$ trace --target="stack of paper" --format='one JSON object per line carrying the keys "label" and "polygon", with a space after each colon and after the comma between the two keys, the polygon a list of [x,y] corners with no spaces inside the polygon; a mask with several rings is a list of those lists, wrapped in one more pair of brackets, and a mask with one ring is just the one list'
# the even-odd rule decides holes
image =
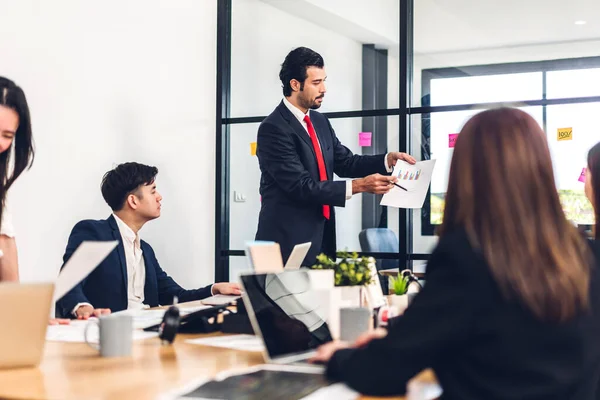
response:
{"label": "stack of paper", "polygon": [[241,335],[234,335],[210,337],[205,338],[191,339],[186,341],[187,343],[199,345],[218,347],[231,349],[244,351],[261,352],[265,349],[262,340],[253,335],[239,334]]}
{"label": "stack of paper", "polygon": [[[85,341],[84,332],[88,324],[92,324],[96,325],[94,318],[87,321],[79,320],[74,320],[68,325],[56,325],[48,326],[46,334],[46,340],[50,341],[71,342],[77,342],[84,343]],[[134,329],[132,332],[133,340],[140,340],[158,336],[156,332],[146,332]],[[97,343],[99,336],[99,331],[97,327],[90,327],[88,335],[90,341]]]}

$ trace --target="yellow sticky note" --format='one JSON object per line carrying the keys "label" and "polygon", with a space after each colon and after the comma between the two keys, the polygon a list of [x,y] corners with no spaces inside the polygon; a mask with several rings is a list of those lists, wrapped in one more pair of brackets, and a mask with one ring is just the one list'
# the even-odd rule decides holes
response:
{"label": "yellow sticky note", "polygon": [[573,138],[573,128],[558,128],[557,133],[557,140],[559,141],[572,140]]}
{"label": "yellow sticky note", "polygon": [[251,142],[250,145],[250,152],[251,156],[256,156],[257,148],[257,143],[255,142]]}

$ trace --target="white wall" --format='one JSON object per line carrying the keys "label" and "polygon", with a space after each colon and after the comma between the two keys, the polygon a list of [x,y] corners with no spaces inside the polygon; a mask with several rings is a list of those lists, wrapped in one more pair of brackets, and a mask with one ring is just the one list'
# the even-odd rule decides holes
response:
{"label": "white wall", "polygon": [[101,197],[99,186],[102,175],[116,163],[134,161],[156,165],[160,170],[157,183],[164,198],[161,218],[148,224],[140,235],[154,247],[162,267],[184,286],[190,288],[212,282],[214,269],[214,149],[216,34],[216,1],[176,0],[110,0],[99,3],[65,0],[42,1],[38,0],[0,0],[0,74],[12,78],[24,88],[30,102],[37,153],[33,168],[18,181],[10,195],[10,203],[17,229],[21,276],[23,281],[52,279],[57,273],[70,230],[79,219],[105,218],[111,213]]}

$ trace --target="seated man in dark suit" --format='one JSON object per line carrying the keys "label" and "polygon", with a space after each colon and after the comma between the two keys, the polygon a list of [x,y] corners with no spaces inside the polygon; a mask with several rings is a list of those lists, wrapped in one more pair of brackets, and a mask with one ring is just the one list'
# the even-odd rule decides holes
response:
{"label": "seated man in dark suit", "polygon": [[203,299],[215,294],[240,295],[240,285],[233,283],[219,283],[195,290],[185,290],[162,270],[151,246],[140,238],[138,233],[145,223],[160,216],[162,198],[156,189],[155,179],[158,172],[157,168],[136,163],[125,163],[106,173],[102,181],[101,189],[103,197],[114,213],[106,220],[85,220],[76,224],[71,233],[63,260],[65,264],[83,241],[119,241],[117,248],[85,279],[57,302],[56,312],[58,316],[86,319],[91,316],[97,316],[109,312],[171,304],[175,296],[182,302]]}

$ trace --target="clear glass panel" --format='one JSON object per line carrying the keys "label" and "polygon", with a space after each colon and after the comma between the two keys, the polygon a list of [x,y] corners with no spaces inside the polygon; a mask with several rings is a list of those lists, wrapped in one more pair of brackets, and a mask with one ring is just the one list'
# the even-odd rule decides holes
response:
{"label": "clear glass panel", "polygon": [[[575,223],[587,225],[594,223],[593,210],[584,193],[584,184],[578,180],[583,169],[587,164],[587,154],[590,148],[600,141],[600,136],[597,117],[600,113],[600,103],[589,103],[587,104],[575,104],[551,106],[547,107],[547,130],[549,146],[554,162],[554,170],[558,189],[562,204],[568,218]],[[572,128],[572,140],[559,140],[558,131],[565,128]]]}
{"label": "clear glass panel", "polygon": [[541,71],[532,73],[489,75],[433,79],[429,82],[430,88],[430,106],[495,102],[505,102],[517,100],[528,100],[540,98],[543,92],[543,77]]}
{"label": "clear glass panel", "polygon": [[547,98],[566,98],[573,97],[600,96],[600,68],[593,68],[591,69],[581,69],[557,71],[549,71],[547,74]]}
{"label": "clear glass panel", "polygon": [[[501,1],[455,0],[415,0],[414,5],[414,24],[413,97],[410,103],[415,106],[421,105],[421,98],[430,93],[422,92],[422,70],[453,68],[469,75],[473,75],[473,69],[465,66],[485,66],[501,64],[512,64],[504,73],[519,73],[530,67],[526,63],[547,60],[597,57],[600,46],[600,34],[597,15],[600,15],[600,1],[567,2],[562,0],[530,1],[509,0]],[[507,88],[516,91],[512,101],[531,99],[530,96],[518,97],[516,92],[521,90],[516,84]],[[572,68],[579,68],[577,61],[573,60]],[[483,97],[487,89],[481,87]],[[535,98],[542,98],[541,92]]]}
{"label": "clear glass panel", "polygon": [[[260,208],[260,171],[257,157],[251,155],[251,143],[256,141],[258,123],[236,124],[230,126],[230,154],[231,158],[230,179],[230,249],[243,250],[247,241],[252,240],[255,236]],[[389,150],[397,150],[398,142],[398,116],[391,117],[330,119],[331,124],[339,140],[355,154],[368,154],[375,149],[383,155]],[[337,243],[338,251],[361,251],[359,234],[362,229],[373,227],[388,227],[388,221],[393,221],[394,233],[398,236],[397,213],[391,216],[378,214],[373,221],[363,220],[363,211],[364,199],[368,197],[372,199],[376,196],[369,194],[362,194],[354,196],[346,202],[346,207],[336,207]],[[361,146],[359,142],[359,133],[366,129],[366,122],[378,119],[377,130],[371,129],[371,143],[367,146]],[[384,167],[384,157],[381,156],[381,166]],[[380,198],[374,198],[377,205]],[[335,175],[336,180],[341,179]]]}
{"label": "clear glass panel", "polygon": [[[332,119],[330,121],[340,141],[355,154],[370,154],[377,149],[376,153],[384,154],[388,151],[398,151],[398,116],[388,116],[390,117],[366,118],[354,118]],[[368,207],[366,198],[378,204],[382,197],[367,193],[354,196],[346,202],[346,206],[336,208],[337,251],[367,251],[360,246],[359,234],[363,229],[372,228],[391,228],[397,240],[398,234],[397,213],[390,213],[389,207],[379,208],[378,214],[375,221],[368,221],[363,219],[363,208]],[[379,125],[379,130],[373,130],[371,137],[371,146],[361,147],[359,143],[359,133],[366,129],[363,124],[368,120],[376,120],[388,126]],[[384,142],[383,148],[378,148],[377,141],[383,138]],[[382,248],[377,251],[389,252],[393,250]],[[382,167],[384,163],[383,155],[381,159]]]}
{"label": "clear glass panel", "polygon": [[259,123],[239,124],[230,126],[230,164],[229,168],[230,178],[230,249],[243,250],[246,242],[254,239],[258,223],[258,217],[260,209],[260,196],[259,192],[260,172],[257,156],[251,154],[251,146],[256,140]]}
{"label": "clear glass panel", "polygon": [[232,4],[232,26],[231,117],[268,115],[283,97],[279,73],[282,62],[290,50],[302,46],[311,48],[323,56],[327,75],[327,93],[321,111],[357,110],[375,107],[363,105],[362,99],[363,89],[363,59],[363,45],[373,45],[383,59],[382,64],[387,67],[387,76],[378,76],[374,85],[380,85],[378,91],[387,102],[375,108],[398,108],[398,64],[399,8],[397,0],[379,0],[375,2],[349,2],[341,0],[305,0],[301,2],[289,0],[234,0]]}
{"label": "clear glass panel", "polygon": [[[430,210],[430,218],[427,222],[432,225],[437,225],[441,223],[443,215],[445,193],[446,193],[451,160],[454,150],[449,145],[449,135],[459,133],[466,121],[482,110],[465,110],[467,111],[443,112],[412,116],[412,144],[413,152],[421,159],[422,155],[420,149],[429,150],[431,159],[436,159],[436,164],[432,175],[431,190],[431,196],[425,200]],[[422,234],[422,223],[421,210],[414,210],[413,215],[413,245],[412,249],[414,253],[430,253],[437,242],[434,236]],[[543,107],[524,107],[520,108],[532,115],[539,124],[543,126]],[[417,135],[418,131],[423,135]]]}

